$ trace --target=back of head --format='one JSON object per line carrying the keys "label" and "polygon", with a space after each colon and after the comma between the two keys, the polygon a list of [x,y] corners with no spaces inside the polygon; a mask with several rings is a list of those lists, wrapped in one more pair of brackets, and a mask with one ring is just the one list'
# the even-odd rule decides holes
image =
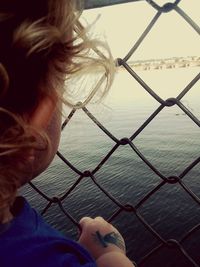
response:
{"label": "back of head", "polygon": [[[77,27],[78,23],[73,0],[0,0],[0,222],[1,220],[1,211],[11,205],[15,197],[17,190],[22,183],[20,170],[23,170],[22,166],[27,163],[23,152],[30,148],[39,149],[47,149],[49,144],[47,136],[31,128],[24,118],[24,114],[30,114],[45,95],[54,99],[60,95],[63,88],[65,76],[74,72],[77,67],[73,62],[73,58],[80,53],[85,48],[83,42],[76,45],[74,43],[75,38],[73,34]],[[38,143],[38,136],[44,141]]]}
{"label": "back of head", "polygon": [[[15,197],[17,190],[23,182],[21,180],[23,166],[27,163],[24,153],[27,149],[47,149],[49,145],[48,138],[42,133],[30,127],[24,118],[26,114],[31,114],[43,97],[48,96],[54,99],[61,97],[64,85],[65,77],[75,73],[80,70],[85,69],[90,65],[93,70],[98,65],[105,69],[105,77],[107,81],[105,89],[107,89],[112,77],[112,58],[106,57],[95,47],[98,42],[90,41],[87,37],[84,29],[78,20],[79,14],[75,9],[74,3],[78,1],[70,0],[0,0],[0,222],[1,220],[1,211],[11,205]],[[89,49],[93,49],[99,57],[91,58],[86,53]],[[86,58],[85,65],[79,60]],[[111,56],[109,50],[107,55]],[[42,142],[38,142],[39,137]],[[88,96],[88,100],[92,97]]]}

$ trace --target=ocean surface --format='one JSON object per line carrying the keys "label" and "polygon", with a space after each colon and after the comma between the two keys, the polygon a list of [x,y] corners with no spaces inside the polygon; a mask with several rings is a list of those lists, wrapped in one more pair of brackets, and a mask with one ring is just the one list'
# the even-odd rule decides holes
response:
{"label": "ocean surface", "polygon": [[[187,166],[200,156],[200,136],[199,127],[177,106],[164,108],[150,124],[133,140],[134,145],[138,148],[149,161],[155,167],[166,177],[180,175]],[[131,137],[134,133],[156,109],[160,105],[125,71],[119,71],[109,94],[101,104],[92,104],[87,106],[88,110],[117,138]],[[162,181],[136,154],[127,144],[118,148],[95,175],[97,181],[114,197],[123,204],[129,203],[135,205],[151,190]],[[193,227],[200,222],[200,207],[183,189],[179,184],[166,184],[161,188],[140,207],[139,212],[148,223],[165,239],[179,239]],[[93,170],[113,147],[115,143],[92,122],[82,110],[78,110],[71,119],[62,133],[59,150],[79,171]],[[65,209],[77,220],[84,216],[102,216],[107,219],[119,208],[100,191],[90,178],[84,178],[63,202]],[[160,243],[142,224],[133,213],[121,212],[113,221],[123,235],[126,241],[128,254],[131,258],[137,261],[146,254],[154,247]],[[199,72],[199,68],[142,71],[138,73],[158,95],[164,99],[177,96]],[[34,180],[34,184],[48,196],[59,196],[66,192],[80,176],[75,173],[56,156],[49,168],[41,175]],[[62,212],[57,205],[52,205],[44,216],[47,221],[65,234],[73,238],[77,238],[76,228]],[[157,255],[150,260],[146,266],[176,266],[187,267],[192,266],[182,255],[178,250],[162,249]],[[200,120],[200,82],[198,81],[188,93],[183,97],[182,103]],[[198,163],[183,179],[184,183],[200,198],[200,167]],[[200,246],[200,230],[196,232],[182,244],[186,251],[200,264],[199,250]],[[25,186],[21,191],[38,211],[42,211],[47,202],[29,186]],[[70,110],[66,108],[65,115],[69,114]]]}

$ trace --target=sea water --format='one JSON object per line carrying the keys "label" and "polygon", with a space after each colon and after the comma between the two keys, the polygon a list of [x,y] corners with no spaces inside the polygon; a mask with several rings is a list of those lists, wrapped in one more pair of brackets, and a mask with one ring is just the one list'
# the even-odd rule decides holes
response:
{"label": "sea water", "polygon": [[[150,163],[160,172],[167,177],[180,175],[192,162],[200,156],[199,127],[176,105],[172,107],[165,107],[145,128],[142,132],[133,139],[133,143]],[[117,75],[109,94],[101,104],[87,105],[88,109],[105,128],[119,140],[125,137],[130,138],[138,129],[160,105],[126,71],[120,70]],[[162,181],[138,156],[129,145],[119,147],[95,174],[96,181],[122,204],[130,204],[134,206],[149,192],[155,188]],[[199,206],[179,184],[166,184],[156,192],[139,208],[139,212],[148,224],[165,239],[179,239],[200,221],[200,211]],[[59,150],[79,171],[94,170],[96,167],[115,145],[114,141],[98,128],[95,124],[82,110],[77,110],[63,131]],[[90,178],[85,177],[63,202],[63,206],[77,221],[84,216],[102,216],[107,219],[119,209],[94,183]],[[144,226],[133,213],[121,212],[113,221],[125,238],[128,249],[128,255],[133,259],[138,260],[160,243]],[[142,71],[137,74],[164,100],[171,97],[176,97],[199,72],[199,68],[189,68],[183,69]],[[78,179],[79,175],[74,172],[56,156],[50,167],[41,175],[34,180],[34,184],[43,192],[50,197],[63,195]],[[65,234],[73,238],[77,237],[76,228],[71,222],[61,211],[55,203],[49,209],[44,216],[47,221]],[[190,266],[177,250],[171,250],[162,249],[152,264],[162,266]],[[200,83],[198,81],[180,101],[200,120]],[[184,183],[199,197],[200,193],[200,174],[199,163],[183,178]],[[48,202],[27,185],[21,190],[38,212],[42,210]],[[197,230],[183,245],[187,252],[200,263],[199,254],[200,234]],[[174,258],[174,265],[170,263],[165,265],[161,264],[163,257]],[[65,109],[66,116],[70,113],[70,109]]]}

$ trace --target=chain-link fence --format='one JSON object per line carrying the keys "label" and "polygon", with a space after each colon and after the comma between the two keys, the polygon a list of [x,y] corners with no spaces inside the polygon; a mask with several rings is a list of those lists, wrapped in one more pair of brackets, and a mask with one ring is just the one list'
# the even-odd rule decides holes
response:
{"label": "chain-link fence", "polygon": [[[200,79],[200,73],[193,77],[177,96],[173,96],[165,100],[158,95],[153,88],[147,84],[129,64],[128,61],[142,43],[162,15],[168,12],[176,12],[199,36],[200,32],[200,28],[187,13],[181,9],[179,5],[182,0],[178,0],[159,6],[156,1],[146,0],[146,5],[151,5],[157,12],[128,53],[122,58],[117,58],[117,65],[127,71],[134,80],[140,85],[141,89],[146,91],[159,105],[138,128],[128,137],[124,137],[118,138],[109,130],[90,112],[88,107],[81,108],[81,111],[110,139],[112,147],[99,163],[93,168],[82,171],[67,158],[67,151],[65,157],[62,152],[57,152],[58,157],[66,164],[66,171],[70,169],[74,177],[69,184],[66,180],[66,185],[65,192],[61,194],[56,191],[56,195],[50,196],[41,189],[40,183],[31,182],[30,185],[35,190],[48,202],[42,213],[43,214],[48,212],[54,204],[58,205],[60,209],[75,226],[79,228],[78,220],[79,216],[74,215],[73,211],[66,207],[63,203],[68,199],[75,195],[76,190],[82,186],[87,179],[96,187],[94,194],[90,196],[90,192],[84,192],[84,199],[88,199],[89,204],[95,201],[96,191],[101,192],[104,200],[109,202],[109,216],[108,221],[115,223],[121,220],[123,221],[124,227],[128,228],[128,240],[128,253],[131,258],[136,261],[138,266],[200,266],[200,259],[198,251],[200,248],[200,235],[198,239],[200,228],[200,224],[197,219],[183,235],[179,237],[175,234],[170,237],[160,232],[158,227],[148,220],[140,209],[152,201],[152,197],[166,187],[170,185],[177,188],[186,194],[197,204],[193,212],[195,217],[199,214],[200,200],[198,196],[198,183],[196,191],[195,185],[190,186],[190,184],[184,181],[185,177],[191,174],[194,169],[197,170],[197,176],[199,177],[199,169],[200,155],[194,159],[178,174],[167,176],[155,166],[153,161],[146,157],[142,150],[137,147],[135,141],[140,134],[159,116],[163,110],[176,106],[183,112],[186,117],[194,123],[196,127],[200,127],[200,121],[187,106],[183,103],[182,99],[191,91]],[[101,181],[100,172],[116,152],[124,147],[128,148],[134,157],[138,157],[142,162],[141,168],[146,166],[152,175],[158,177],[158,182],[151,189],[136,200],[126,202],[126,198],[122,196],[118,197],[116,193],[110,192],[107,188]],[[64,132],[68,131],[68,125],[73,119],[76,113],[80,112],[77,104],[71,111],[64,122],[62,128]],[[92,8],[96,6],[126,2],[131,1],[86,1],[87,8]],[[145,243],[151,243],[147,250],[146,248],[141,255],[136,256],[130,251],[136,251],[146,244],[141,244],[140,240],[143,234],[145,235]],[[141,177],[137,177],[135,171],[136,165],[133,164],[128,171],[130,176],[136,176],[135,179],[140,179],[142,187]],[[133,226],[136,221],[142,225],[141,232],[136,234]],[[129,187],[133,194],[137,194],[137,189],[130,183]],[[177,201],[178,195],[173,194],[173,202]],[[169,228],[174,227],[174,222],[168,225]],[[194,249],[191,250],[187,243],[188,241]],[[119,178],[124,182],[123,175]],[[162,226],[162,217],[159,222]],[[184,220],[192,220],[191,217]],[[172,260],[176,258],[176,263]],[[80,210],[81,216],[84,215]],[[119,170],[116,166],[116,172]],[[166,206],[161,208],[165,210]],[[81,202],[81,198],[77,201]],[[200,150],[198,149],[197,156]],[[119,193],[121,188],[118,188]],[[185,208],[182,206],[178,208]]]}

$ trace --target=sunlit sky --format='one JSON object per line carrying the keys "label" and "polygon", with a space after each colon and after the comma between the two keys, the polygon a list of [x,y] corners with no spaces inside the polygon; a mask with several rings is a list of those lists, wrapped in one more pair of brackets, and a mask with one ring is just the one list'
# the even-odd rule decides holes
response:
{"label": "sunlit sky", "polygon": [[[85,26],[93,25],[90,30],[90,34],[93,38],[106,40],[110,47],[114,58],[124,58],[129,51],[134,45],[157,12],[157,11],[145,1],[141,1],[88,10],[83,11],[82,22]],[[145,39],[129,60],[132,61],[142,60],[161,59],[176,57],[200,56],[200,36],[176,11],[162,14]],[[176,97],[199,72],[200,67],[190,67],[192,68],[166,69],[139,72],[140,77],[159,95],[165,99],[169,97]],[[109,91],[110,99],[118,105],[130,102],[131,106],[133,102],[138,103],[144,102],[146,97],[148,102],[150,98],[143,88],[125,71],[117,72],[112,88]],[[200,26],[200,0],[182,0],[178,5],[196,24]],[[77,99],[82,101],[81,92],[87,93],[93,83],[90,76],[85,76],[80,81],[78,87],[76,79],[73,87],[70,85],[72,92],[77,91]],[[199,82],[197,82],[191,91],[184,99],[190,102],[198,101],[199,97]],[[162,5],[168,1],[156,0],[159,5]],[[106,101],[110,101],[107,96]],[[189,99],[190,95],[193,100]]]}
{"label": "sunlit sky", "polygon": [[[124,57],[135,43],[141,34],[155,15],[157,11],[145,1],[141,1],[130,3],[117,5],[101,8],[88,10],[84,11],[83,16],[90,25],[99,15],[99,18],[90,31],[98,38],[102,37],[106,39],[110,46],[114,57]],[[159,58],[190,56],[200,56],[200,39],[198,34],[177,12],[173,11],[171,12],[162,14],[152,29],[143,42],[136,51],[130,60],[141,60]],[[196,24],[200,25],[200,18],[199,14],[200,6],[200,0],[182,0],[179,5],[180,8],[191,17]],[[170,1],[157,0],[156,3],[161,5]]]}

